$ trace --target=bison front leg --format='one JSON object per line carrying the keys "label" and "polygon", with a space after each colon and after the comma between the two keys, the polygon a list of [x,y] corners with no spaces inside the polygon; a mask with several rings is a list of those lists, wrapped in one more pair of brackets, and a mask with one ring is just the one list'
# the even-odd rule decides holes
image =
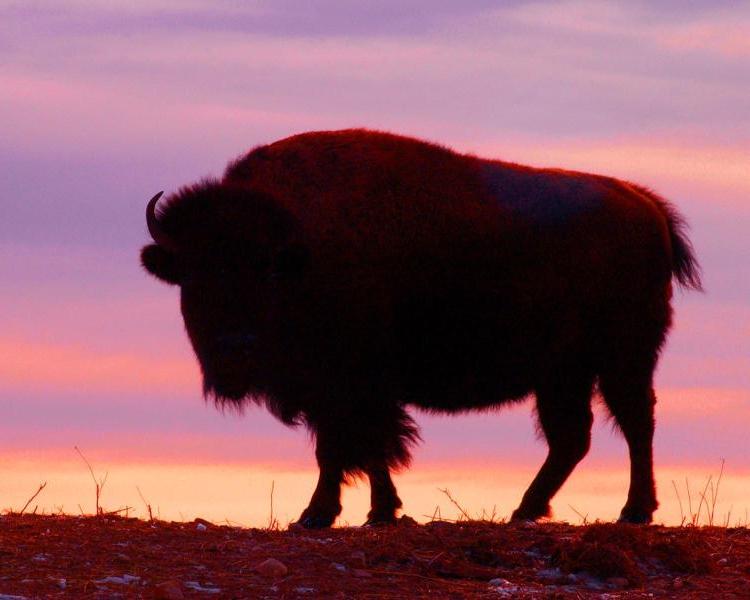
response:
{"label": "bison front leg", "polygon": [[330,527],[342,510],[340,501],[341,485],[343,478],[343,470],[319,460],[319,466],[320,470],[318,482],[309,504],[300,516],[298,524],[307,529],[316,529]]}
{"label": "bison front leg", "polygon": [[367,469],[371,490],[371,510],[369,511],[365,525],[375,525],[392,524],[396,522],[396,511],[402,507],[402,503],[397,494],[396,488],[392,481],[389,468],[385,465],[379,467]]}

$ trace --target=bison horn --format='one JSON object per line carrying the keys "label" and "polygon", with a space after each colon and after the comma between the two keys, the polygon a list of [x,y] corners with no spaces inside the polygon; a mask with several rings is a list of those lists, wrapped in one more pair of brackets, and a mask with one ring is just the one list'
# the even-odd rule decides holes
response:
{"label": "bison horn", "polygon": [[146,214],[148,230],[154,241],[160,246],[167,250],[177,251],[177,245],[161,228],[155,213],[155,208],[158,201],[164,192],[161,191],[152,197],[147,206]]}

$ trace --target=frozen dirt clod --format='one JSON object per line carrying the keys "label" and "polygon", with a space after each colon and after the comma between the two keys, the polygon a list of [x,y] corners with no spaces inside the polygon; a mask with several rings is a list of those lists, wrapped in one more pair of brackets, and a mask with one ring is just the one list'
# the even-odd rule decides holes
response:
{"label": "frozen dirt clod", "polygon": [[352,571],[352,575],[356,577],[363,578],[368,578],[372,577],[372,573],[366,570],[362,569],[353,569]]}
{"label": "frozen dirt clod", "polygon": [[361,551],[355,551],[350,554],[349,560],[350,564],[354,567],[363,568],[367,566],[367,561],[365,553]]}
{"label": "frozen dirt clod", "polygon": [[182,600],[185,598],[179,581],[172,579],[160,583],[154,586],[154,600]]}
{"label": "frozen dirt clod", "polygon": [[274,558],[268,558],[256,566],[256,571],[263,576],[273,578],[278,578],[286,576],[288,572],[288,569],[286,565],[280,561]]}

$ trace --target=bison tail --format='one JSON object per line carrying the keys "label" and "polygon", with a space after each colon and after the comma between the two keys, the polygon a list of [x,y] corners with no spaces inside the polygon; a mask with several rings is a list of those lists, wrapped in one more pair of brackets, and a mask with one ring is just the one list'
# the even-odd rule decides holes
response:
{"label": "bison tail", "polygon": [[695,254],[693,246],[687,234],[688,226],[683,216],[666,200],[650,190],[636,185],[639,192],[651,199],[658,207],[667,221],[672,253],[672,273],[682,287],[686,289],[693,289],[699,291],[703,291],[701,279],[701,270]]}

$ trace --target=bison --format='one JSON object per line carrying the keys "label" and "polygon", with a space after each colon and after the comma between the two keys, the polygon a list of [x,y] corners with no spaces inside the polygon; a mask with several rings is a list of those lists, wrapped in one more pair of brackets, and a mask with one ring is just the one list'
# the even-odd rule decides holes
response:
{"label": "bison", "polygon": [[367,476],[372,490],[368,524],[393,522],[401,505],[390,472],[410,463],[409,448],[420,436],[406,407],[446,414],[493,409],[534,396],[540,430],[548,445],[548,456],[511,518],[531,521],[549,514],[551,499],[589,449],[593,392],[599,393],[630,448],[630,488],[620,521],[647,524],[657,506],[652,461],[654,414],[653,374],[671,319],[672,278],[686,288],[700,289],[699,269],[680,214],[661,197],[644,187],[610,177],[558,169],[540,169],[458,153],[434,144],[387,133],[358,129],[304,133],[256,148],[229,165],[221,179],[205,179],[166,198],[158,207],[159,193],[147,204],[147,225],[154,242],[141,249],[141,263],[151,275],[179,287],[185,327],[202,370],[205,396],[224,406],[264,405],[286,425],[306,425],[313,437],[320,478],[298,524],[312,529],[331,526],[341,510],[340,487],[350,476]]}

